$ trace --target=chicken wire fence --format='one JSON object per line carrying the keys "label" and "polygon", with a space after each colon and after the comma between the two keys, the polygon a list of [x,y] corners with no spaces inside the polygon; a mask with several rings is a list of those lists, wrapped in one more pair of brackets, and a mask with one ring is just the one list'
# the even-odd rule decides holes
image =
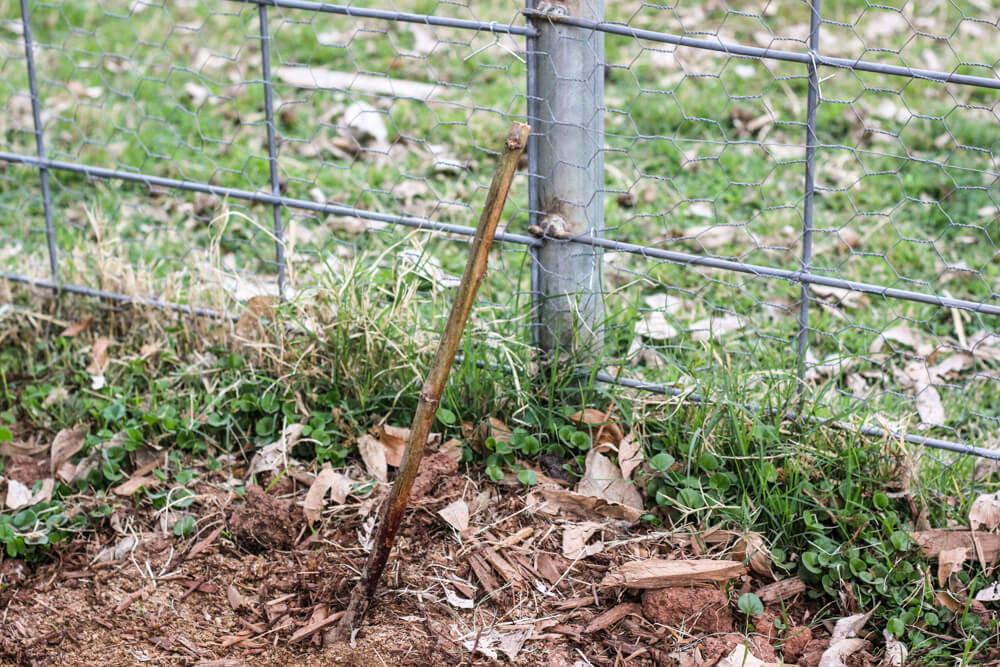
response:
{"label": "chicken wire fence", "polygon": [[433,322],[442,316],[462,265],[498,150],[511,120],[529,122],[534,129],[504,219],[473,327],[486,343],[558,353],[575,348],[600,357],[597,379],[661,393],[690,395],[713,366],[727,368],[749,403],[765,402],[770,387],[782,382],[832,420],[847,412],[864,432],[994,458],[999,411],[998,260],[998,9],[992,2],[789,2],[709,1],[664,3],[557,0],[496,4],[422,1],[404,9],[285,0],[52,0],[3,3],[0,72],[0,266],[7,281],[211,315],[260,294],[306,299],[312,286],[366,252],[380,258],[366,278],[386,282],[417,275]]}

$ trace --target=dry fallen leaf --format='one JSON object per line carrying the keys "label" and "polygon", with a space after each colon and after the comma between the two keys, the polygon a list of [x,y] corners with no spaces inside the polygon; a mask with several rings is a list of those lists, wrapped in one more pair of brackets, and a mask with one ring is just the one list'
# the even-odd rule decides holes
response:
{"label": "dry fallen leaf", "polygon": [[717,340],[728,334],[738,331],[746,326],[747,322],[746,318],[736,315],[724,315],[726,316],[708,318],[700,320],[692,324],[689,328],[692,340],[700,342],[708,341],[711,337]]}
{"label": "dry fallen leaf", "polygon": [[6,456],[15,455],[34,456],[49,449],[48,445],[42,444],[35,444],[31,442],[13,441],[0,443],[0,455]]}
{"label": "dry fallen leaf", "polygon": [[845,659],[868,645],[868,641],[856,637],[857,633],[862,629],[870,616],[871,612],[864,614],[859,614],[839,619],[834,627],[829,646],[820,657],[819,667],[846,667]]}
{"label": "dry fallen leaf", "polygon": [[87,329],[93,320],[93,316],[87,316],[82,320],[74,323],[66,327],[59,335],[63,337],[75,337]]}
{"label": "dry fallen leaf", "polygon": [[745,645],[738,645],[733,649],[731,653],[716,663],[716,667],[763,667],[767,664],[755,656],[747,649]]}
{"label": "dry fallen leaf", "polygon": [[974,599],[981,602],[991,602],[1000,601],[1000,581],[997,581],[977,592]]}
{"label": "dry fallen leaf", "polygon": [[772,576],[770,554],[767,546],[762,535],[755,532],[747,532],[738,538],[733,548],[732,557],[736,560],[749,563],[751,569],[758,574],[766,576]]}
{"label": "dry fallen leaf", "polygon": [[238,612],[242,609],[250,610],[251,606],[247,597],[241,594],[234,584],[230,584],[227,588],[227,599],[233,611]]}
{"label": "dry fallen leaf", "polygon": [[594,446],[605,444],[610,444],[616,447],[624,436],[621,427],[611,419],[609,414],[593,408],[588,408],[567,417],[569,420],[580,426],[585,426],[592,437]]}
{"label": "dry fallen leaf", "polygon": [[383,119],[389,117],[386,113],[378,110],[370,105],[363,102],[355,102],[348,107],[342,117],[340,125],[348,130],[358,142],[363,143],[372,140],[379,144],[384,144],[388,138],[388,131]]}
{"label": "dry fallen leaf", "polygon": [[48,502],[51,498],[54,487],[54,479],[50,477],[43,480],[38,490],[34,492],[24,484],[15,479],[7,478],[7,492],[5,504],[8,509],[15,510],[24,507],[30,506],[42,502]]}
{"label": "dry fallen leaf", "polygon": [[290,452],[301,437],[304,426],[300,424],[289,424],[284,429],[278,440],[262,448],[255,453],[252,458],[246,474],[248,480],[252,475],[264,472],[272,472],[280,470],[290,465]]}
{"label": "dry fallen leaf", "polygon": [[586,456],[584,477],[578,483],[576,491],[581,494],[600,498],[611,503],[619,504],[640,510],[644,507],[641,495],[633,482],[622,478],[620,469],[608,458],[595,449],[591,449]]}
{"label": "dry fallen leaf", "polygon": [[907,363],[903,371],[904,375],[904,381],[914,392],[916,400],[917,410],[923,424],[928,425],[944,425],[946,416],[939,393],[932,384],[932,379],[926,363],[920,360],[914,360]]}
{"label": "dry fallen leaf", "polygon": [[130,496],[143,487],[151,489],[159,485],[160,480],[154,476],[148,475],[140,475],[142,476],[133,475],[132,477],[112,489],[114,494],[127,497]]}
{"label": "dry fallen leaf", "polygon": [[64,429],[58,432],[51,444],[50,453],[50,470],[53,474],[60,469],[62,465],[70,460],[75,454],[81,450],[85,443],[85,435],[78,425],[72,429]]}
{"label": "dry fallen leaf", "polygon": [[879,667],[901,667],[905,664],[908,653],[907,648],[887,630],[883,630],[883,636],[885,639],[885,653],[882,661]]}
{"label": "dry fallen leaf", "polygon": [[388,473],[385,448],[379,441],[370,435],[365,434],[358,438],[357,444],[358,450],[362,458],[369,475],[381,482],[386,482]]}
{"label": "dry fallen leaf", "polygon": [[272,316],[274,308],[278,302],[277,297],[265,295],[257,295],[248,299],[246,307],[235,325],[235,333],[240,338],[250,340],[258,338],[263,334],[263,326],[260,322],[261,318],[267,318]]}
{"label": "dry fallen leaf", "polygon": [[678,333],[675,327],[667,321],[666,316],[660,311],[650,311],[643,314],[640,320],[635,324],[635,335],[649,340],[662,341],[671,339],[676,337]]}
{"label": "dry fallen leaf", "polygon": [[573,560],[585,558],[603,551],[604,545],[600,539],[591,544],[587,544],[591,537],[602,529],[603,524],[596,522],[585,522],[577,524],[569,524],[564,526],[562,540],[562,552],[565,557]]}
{"label": "dry fallen leaf", "polygon": [[470,513],[467,503],[462,499],[458,499],[437,512],[445,521],[461,534],[469,527]]}
{"label": "dry fallen leaf", "polygon": [[630,480],[633,472],[637,468],[642,464],[643,459],[640,445],[634,433],[630,431],[619,443],[618,454],[619,465],[623,479]]}
{"label": "dry fallen leaf", "polygon": [[334,470],[329,462],[325,462],[319,474],[314,478],[306,495],[303,505],[303,513],[308,522],[312,524],[319,520],[322,510],[325,505],[324,499],[328,491],[333,499],[339,504],[343,504],[352,489],[352,481],[344,475]]}
{"label": "dry fallen leaf", "polygon": [[950,576],[960,572],[967,557],[968,548],[962,547],[955,547],[957,548],[942,550],[938,555],[938,569],[937,573],[939,583],[942,587],[946,585]]}
{"label": "dry fallen leaf", "polygon": [[91,363],[86,370],[93,375],[103,375],[109,363],[109,356],[107,350],[111,343],[110,339],[106,337],[99,337],[94,343],[92,347],[91,358]]}
{"label": "dry fallen leaf", "polygon": [[969,518],[971,527],[974,531],[982,527],[989,531],[995,530],[1000,524],[1000,491],[992,494],[983,494],[977,497],[970,509]]}
{"label": "dry fallen leaf", "polygon": [[[881,338],[902,344],[915,350],[917,354],[925,358],[934,352],[935,346],[921,337],[906,324],[901,324],[881,332]],[[880,348],[880,339],[877,339],[873,345]],[[876,349],[872,352],[877,352],[881,349]]]}
{"label": "dry fallen leaf", "polygon": [[527,499],[529,508],[534,508],[538,511],[553,514],[564,512],[588,519],[606,518],[634,523],[642,517],[643,511],[639,509],[614,502],[609,502],[601,498],[583,494],[555,487],[542,486],[529,494]]}

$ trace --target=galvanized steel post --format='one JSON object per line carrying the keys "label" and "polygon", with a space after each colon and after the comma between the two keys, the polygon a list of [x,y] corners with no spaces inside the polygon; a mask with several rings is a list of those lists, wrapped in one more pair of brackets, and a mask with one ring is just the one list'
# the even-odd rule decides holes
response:
{"label": "galvanized steel post", "polygon": [[598,238],[603,231],[604,183],[603,144],[604,43],[602,31],[569,25],[559,20],[565,18],[598,21],[603,20],[603,0],[535,0],[532,15],[539,36],[534,40],[536,68],[528,121],[537,133],[532,145],[535,183],[535,233],[543,236],[543,243],[535,255],[536,269],[533,273],[539,331],[538,341],[545,353],[574,353],[593,359],[600,356],[603,339],[603,275],[602,250],[597,246],[565,242],[566,238],[586,236]]}

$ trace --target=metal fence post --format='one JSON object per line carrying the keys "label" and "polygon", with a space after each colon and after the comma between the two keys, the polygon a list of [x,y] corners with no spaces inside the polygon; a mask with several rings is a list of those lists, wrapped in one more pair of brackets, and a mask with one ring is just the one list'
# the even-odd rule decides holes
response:
{"label": "metal fence post", "polygon": [[603,0],[535,0],[533,9],[545,15],[533,19],[539,35],[535,41],[533,90],[529,92],[529,122],[538,134],[530,148],[537,171],[530,176],[536,180],[534,208],[537,213],[536,233],[544,234],[544,243],[537,251],[533,290],[538,298],[538,340],[544,352],[577,352],[592,358],[600,356],[603,339],[603,276],[602,251],[598,246],[570,243],[562,239],[575,236],[600,236],[603,229],[604,186],[603,143],[604,43],[602,31],[560,23],[560,17],[600,22],[603,18]]}
{"label": "metal fence post", "polygon": [[[28,0],[20,0],[20,8],[23,30],[23,38],[31,100],[32,114],[37,156],[43,163],[46,159],[46,154],[41,117],[41,101],[38,89],[34,55],[34,49],[28,4]],[[59,278],[56,236],[53,221],[48,168],[43,164],[38,167],[40,176],[50,272],[52,281],[57,284],[60,282]]]}
{"label": "metal fence post", "polygon": [[[805,177],[803,209],[803,231],[802,240],[801,271],[806,274],[811,273],[812,263],[812,241],[815,189],[815,157],[817,141],[816,126],[816,117],[819,100],[819,85],[816,59],[818,54],[821,17],[820,12],[820,0],[813,0],[810,4],[811,11],[810,24],[810,52],[811,60],[808,65],[808,82],[807,105]],[[801,282],[799,324],[797,339],[798,395],[804,398],[805,380],[808,365],[807,354],[809,342],[810,302],[811,296],[809,282]],[[804,402],[800,402],[800,409],[804,407]]]}

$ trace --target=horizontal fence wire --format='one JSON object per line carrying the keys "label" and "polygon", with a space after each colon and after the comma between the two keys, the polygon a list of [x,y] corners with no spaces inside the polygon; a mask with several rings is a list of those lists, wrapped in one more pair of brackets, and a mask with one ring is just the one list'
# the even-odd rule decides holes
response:
{"label": "horizontal fence wire", "polygon": [[[749,281],[761,279],[793,285],[800,290],[797,305],[771,304],[767,295],[751,295],[755,306],[774,306],[778,310],[797,311],[798,327],[790,339],[761,329],[753,331],[758,340],[797,347],[798,391],[816,378],[808,378],[824,366],[840,362],[811,358],[813,346],[836,339],[849,328],[883,336],[889,325],[855,322],[847,318],[847,325],[838,330],[837,325],[815,321],[827,315],[820,308],[810,309],[817,301],[812,292],[816,288],[839,290],[898,302],[934,307],[952,319],[960,322],[958,310],[976,316],[1000,316],[1000,306],[991,299],[954,297],[931,279],[934,276],[914,278],[891,267],[895,280],[885,281],[918,285],[927,292],[834,275],[842,271],[819,263],[814,255],[815,240],[820,233],[829,234],[830,229],[817,226],[825,210],[814,206],[814,198],[837,195],[850,190],[817,183],[816,170],[825,167],[817,152],[824,156],[846,155],[863,164],[867,161],[889,161],[890,167],[863,167],[866,178],[893,174],[892,164],[936,170],[956,183],[956,191],[986,191],[997,179],[993,171],[997,168],[982,165],[991,164],[954,160],[954,153],[943,157],[926,157],[921,151],[913,151],[901,137],[906,127],[882,134],[894,137],[898,142],[875,146],[856,138],[841,141],[824,127],[832,118],[825,116],[817,118],[817,109],[841,104],[853,111],[858,98],[841,99],[824,94],[822,87],[829,76],[819,73],[841,70],[939,85],[955,85],[972,89],[1000,90],[1000,81],[991,65],[975,64],[959,58],[956,67],[989,68],[994,78],[947,71],[940,67],[919,68],[869,59],[895,52],[902,59],[901,52],[867,47],[856,58],[846,58],[822,54],[819,39],[822,27],[841,28],[846,24],[822,18],[818,1],[809,3],[808,51],[798,52],[732,41],[716,31],[689,31],[685,25],[683,34],[637,27],[643,20],[642,11],[630,16],[628,21],[590,20],[551,12],[552,4],[544,3],[547,10],[537,8],[542,3],[529,2],[528,8],[508,7],[508,14],[521,15],[527,22],[525,26],[502,21],[430,15],[297,0],[230,0],[230,4],[252,8],[258,24],[253,25],[249,14],[245,19],[241,12],[223,16],[230,21],[246,21],[247,40],[258,42],[253,57],[262,79],[242,73],[237,85],[255,85],[263,92],[262,118],[244,125],[248,129],[262,124],[267,142],[246,152],[253,159],[263,159],[267,166],[266,183],[255,183],[244,171],[253,188],[216,184],[217,169],[212,179],[199,176],[178,178],[149,172],[158,170],[155,159],[164,157],[146,149],[147,159],[134,163],[116,162],[119,168],[99,166],[81,159],[82,151],[51,148],[65,141],[66,131],[53,139],[54,132],[42,128],[53,123],[52,116],[46,117],[45,102],[36,81],[37,68],[45,86],[59,83],[59,75],[45,72],[45,60],[35,58],[35,51],[69,54],[70,59],[91,53],[83,50],[75,54],[69,44],[45,43],[44,38],[33,43],[27,0],[21,0],[22,39],[26,49],[26,64],[31,91],[25,93],[30,99],[33,125],[28,131],[34,136],[36,155],[26,153],[24,145],[4,140],[0,131],[0,162],[36,169],[41,177],[41,200],[52,280],[0,269],[0,277],[37,288],[101,298],[121,303],[137,303],[202,317],[229,317],[219,311],[67,281],[60,275],[58,261],[62,261],[52,216],[57,199],[50,191],[49,179],[54,177],[58,189],[71,193],[81,186],[62,183],[54,175],[60,172],[85,176],[90,186],[102,181],[136,183],[149,189],[148,196],[161,196],[165,192],[178,191],[270,206],[273,214],[271,229],[267,231],[272,247],[269,255],[261,249],[255,261],[277,274],[277,292],[283,295],[290,233],[294,234],[296,215],[313,225],[324,215],[471,238],[476,231],[473,227],[439,219],[440,207],[420,214],[399,214],[370,210],[371,201],[361,201],[399,190],[418,193],[396,197],[407,205],[435,185],[434,176],[416,176],[404,165],[406,155],[392,152],[392,147],[406,142],[413,147],[434,153],[436,162],[440,147],[429,139],[414,138],[419,133],[405,130],[391,99],[405,100],[410,113],[429,113],[437,124],[433,129],[471,130],[473,115],[483,111],[500,118],[525,118],[534,124],[555,105],[550,96],[561,93],[556,89],[540,90],[538,71],[551,54],[539,51],[540,37],[561,34],[564,41],[578,46],[588,41],[587,33],[608,35],[642,44],[639,56],[649,56],[650,48],[646,43],[683,48],[728,59],[713,73],[715,61],[708,60],[699,73],[687,72],[682,62],[683,80],[699,80],[706,85],[723,80],[723,73],[737,68],[727,60],[733,58],[737,62],[804,65],[802,73],[769,74],[791,96],[808,97],[804,116],[785,120],[764,104],[773,126],[786,126],[803,135],[804,142],[777,142],[778,148],[804,147],[804,160],[769,157],[780,167],[801,164],[807,173],[802,195],[775,209],[800,207],[801,236],[796,268],[784,268],[748,260],[746,256],[725,254],[701,247],[702,253],[660,247],[676,241],[632,242],[616,238],[617,225],[599,225],[600,230],[567,234],[549,227],[559,217],[546,210],[540,192],[545,190],[545,180],[553,174],[540,173],[547,167],[539,165],[539,152],[550,139],[535,133],[527,147],[528,205],[517,204],[518,214],[524,213],[531,231],[529,234],[499,231],[495,239],[526,248],[528,260],[518,271],[525,271],[531,285],[526,291],[513,269],[503,268],[498,273],[511,281],[506,293],[503,287],[497,293],[511,300],[519,293],[526,293],[531,300],[530,311],[534,320],[530,328],[534,345],[539,343],[542,326],[536,319],[543,316],[544,295],[539,294],[538,285],[545,284],[547,269],[539,253],[560,247],[568,248],[568,257],[600,257],[603,252],[606,267],[615,267],[619,262],[618,275],[634,275],[638,282],[661,284],[668,294],[653,295],[661,299],[657,305],[632,307],[639,313],[633,345],[642,338],[639,333],[641,324],[648,333],[650,326],[644,319],[659,307],[665,312],[675,291],[685,297],[697,296],[711,313],[738,313],[738,306],[720,305],[706,296],[710,288],[742,291],[746,284],[732,283],[704,270],[745,277]],[[472,51],[461,62],[469,69],[467,80],[455,80],[428,69],[429,78],[435,81],[435,88],[404,85],[412,82],[392,78],[396,63],[386,66],[384,73],[353,52],[358,32],[343,36],[335,32],[321,33],[324,24],[311,17],[343,17],[351,21],[375,21],[385,25],[409,24],[415,29],[443,29],[469,34],[468,42],[445,37],[431,32],[430,37],[437,43],[418,57],[430,65],[436,56],[444,56],[447,48],[457,44]],[[374,158],[390,162],[396,179],[390,186],[366,186],[350,197],[319,197],[310,190],[311,199],[283,194],[288,187],[301,194],[311,186],[314,191],[319,181],[316,173],[290,165],[286,154],[295,152],[299,145],[308,145],[317,139],[323,131],[346,133],[359,146],[344,174],[350,173],[367,158],[366,153],[386,154],[388,158]],[[723,132],[720,138],[687,138],[636,122],[627,132],[607,126],[602,137],[609,143],[622,142],[627,147],[602,149],[613,158],[620,151],[632,159],[628,142],[661,142],[682,153],[680,147],[691,143],[703,149],[714,145],[733,150],[758,148],[769,154],[772,152],[765,146],[763,134],[754,139],[735,139]],[[806,424],[826,425],[876,438],[897,438],[913,444],[1000,460],[1000,453],[984,447],[906,432],[901,428],[860,426],[841,421],[795,413],[783,416]],[[385,78],[358,89],[351,78],[331,78],[332,83],[324,83],[328,74],[314,54],[298,54],[296,41],[288,36],[303,25],[313,31],[309,39],[315,39],[320,47],[342,50],[354,63],[356,77],[371,71]],[[524,94],[517,94],[514,99],[525,106],[524,115],[509,109],[496,109],[475,99],[477,87],[493,85],[486,82],[486,74],[500,73],[516,88],[512,67],[523,77]],[[318,130],[302,139],[290,135],[296,105],[306,108],[315,101],[343,104],[342,100],[354,103],[346,109],[345,120],[335,122],[318,115]],[[705,401],[713,399],[678,388],[669,381],[652,381],[598,370],[596,380],[647,392],[683,397],[685,400]],[[960,323],[956,324],[960,345],[941,343],[933,352],[905,352],[898,364],[923,362],[926,368],[942,348],[972,355],[977,368],[968,387],[976,386],[971,383],[996,380],[993,373],[976,365],[976,346],[984,343],[977,337],[975,344],[967,343]],[[615,67],[627,70],[634,75],[637,99],[645,94],[665,95],[665,97],[647,97],[645,104],[678,103],[677,85],[660,82],[662,89],[645,85],[641,76],[641,69],[630,62],[623,66],[604,65],[603,79],[614,75]],[[900,391],[887,382],[884,395],[920,399],[908,392],[919,395],[934,386],[960,386],[953,382],[928,375],[929,381],[917,380],[915,390]],[[673,285],[653,275],[659,263],[678,268],[695,283]],[[392,47],[398,56],[412,57],[409,47],[398,46],[398,34],[356,22],[355,29],[392,38]],[[991,298],[997,293],[981,270],[944,260],[944,271],[967,271],[985,282]],[[389,120],[400,137],[369,152],[363,145],[373,139],[386,142],[381,128]],[[689,125],[701,123],[707,128],[721,127],[723,122],[681,111],[683,122]],[[712,227],[749,227],[749,222],[715,213]],[[989,424],[999,421],[987,405],[977,408],[967,406],[968,414]],[[903,312],[895,317],[905,323],[926,325],[932,318],[919,312]],[[892,87],[864,82],[858,84],[865,93],[904,95]],[[689,351],[682,343],[660,343],[654,347],[657,354],[683,354]],[[736,102],[764,100],[763,93],[739,95],[725,89],[734,114]],[[611,103],[598,110],[610,117],[625,113],[631,122],[633,115],[640,115],[638,106],[622,112]],[[101,19],[121,18],[131,20],[144,5],[132,3],[128,15],[107,10]],[[975,110],[981,107],[949,91],[955,110]],[[849,352],[855,361],[870,363],[880,352],[869,350]],[[725,177],[730,187],[750,189],[752,180],[743,181],[727,173]],[[910,238],[897,230],[901,243],[930,243],[936,249],[936,239]],[[994,155],[989,144],[979,147],[965,145],[951,137],[962,149],[979,150],[984,157]],[[203,81],[214,84],[198,68],[178,66],[175,71],[201,76]],[[556,71],[555,84],[581,84],[578,75],[560,77]],[[254,239],[228,239],[227,243],[234,248],[254,246]],[[929,203],[923,194],[917,197],[908,194],[903,204],[913,203],[922,206]],[[716,200],[682,195],[683,204],[711,202],[715,206]],[[911,111],[912,118],[943,122],[938,116]],[[185,95],[203,95],[199,83],[186,85]],[[791,91],[788,82],[805,81],[805,94]],[[599,182],[593,190],[600,196],[617,191]],[[344,169],[329,158],[319,158],[322,167]],[[984,185],[969,185],[956,179],[982,177]],[[884,260],[896,246],[869,253]],[[917,28],[906,19],[909,28],[918,37],[934,36]],[[585,165],[555,160],[558,167],[576,169]],[[436,99],[439,88],[459,97],[453,99]],[[220,142],[229,149],[238,145],[236,135]],[[500,39],[523,38],[523,47],[504,43]],[[675,177],[655,176],[654,181],[674,185]],[[442,173],[464,175],[470,173],[466,166]],[[588,201],[566,201],[561,203],[573,207],[585,207]],[[159,75],[142,74],[143,82],[160,81]],[[359,117],[363,122],[357,124],[372,135],[359,134],[353,127]],[[502,16],[503,8],[481,12],[487,16]],[[442,13],[462,13],[463,7],[441,8]],[[630,201],[631,189],[620,191],[620,201]],[[636,182],[649,178],[649,174],[638,168]],[[145,68],[157,67],[153,60],[135,62]],[[609,326],[607,334],[618,335],[620,323]],[[65,109],[56,112],[56,119],[65,125]],[[137,93],[125,93],[126,101],[137,103]],[[480,34],[492,37],[493,42],[475,42]],[[466,118],[456,120],[455,111],[467,110]],[[342,142],[335,147],[342,152],[353,150]],[[149,112],[142,120],[164,120]],[[861,221],[865,211],[851,202]],[[248,54],[237,52],[230,60],[236,62]],[[102,51],[101,57],[116,57],[113,50]],[[894,360],[878,362],[884,371]],[[662,330],[673,330],[666,321],[658,325]],[[945,213],[953,228],[962,226]],[[756,249],[769,249],[755,238]],[[891,8],[868,8],[901,14]],[[715,315],[710,315],[708,328],[713,328]],[[50,155],[66,156],[72,159],[51,159]],[[226,94],[214,96],[223,101],[229,100]],[[478,139],[471,143],[481,153]],[[197,31],[185,23],[182,30]],[[630,256],[635,263],[631,264],[622,259]],[[162,227],[169,230],[172,224],[166,221]],[[299,72],[303,76],[291,77],[289,73]],[[753,349],[739,353],[752,356]],[[618,295],[610,290],[601,296]],[[510,302],[495,304],[510,308]],[[763,13],[752,17],[763,21]],[[359,204],[348,204],[352,196]],[[439,203],[449,198],[438,195]],[[642,10],[656,9],[642,4]],[[202,141],[207,135],[198,129]],[[608,167],[614,173],[617,162]],[[356,178],[365,178],[363,169]],[[77,34],[92,34],[76,29]],[[980,227],[968,225],[974,232]],[[649,216],[652,221],[663,217]]]}

